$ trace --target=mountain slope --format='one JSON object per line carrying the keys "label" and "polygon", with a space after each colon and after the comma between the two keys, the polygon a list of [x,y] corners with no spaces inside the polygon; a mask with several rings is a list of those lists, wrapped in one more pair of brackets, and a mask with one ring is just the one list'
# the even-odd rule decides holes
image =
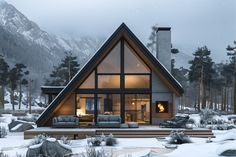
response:
{"label": "mountain slope", "polygon": [[0,54],[3,54],[7,61],[12,66],[16,63],[23,63],[27,66],[30,71],[30,77],[34,80],[35,84],[35,89],[40,89],[39,86],[43,84],[45,79],[49,74],[54,66],[57,65],[64,56],[64,51],[71,51],[74,55],[78,56],[78,60],[81,65],[86,62],[89,56],[91,56],[100,45],[104,39],[94,39],[89,37],[75,38],[63,38],[52,35],[40,29],[38,25],[31,21],[20,12],[13,6],[2,0],[0,0]]}

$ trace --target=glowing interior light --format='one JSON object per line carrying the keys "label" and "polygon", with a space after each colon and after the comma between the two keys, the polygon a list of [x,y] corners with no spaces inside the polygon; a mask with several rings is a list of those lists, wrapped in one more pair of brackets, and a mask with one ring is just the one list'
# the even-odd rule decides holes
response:
{"label": "glowing interior light", "polygon": [[164,106],[160,103],[158,103],[159,112],[165,112],[165,110]]}

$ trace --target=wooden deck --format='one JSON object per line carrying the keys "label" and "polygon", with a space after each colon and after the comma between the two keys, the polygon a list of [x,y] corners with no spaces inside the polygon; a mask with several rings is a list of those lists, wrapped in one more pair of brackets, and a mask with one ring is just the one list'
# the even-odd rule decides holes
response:
{"label": "wooden deck", "polygon": [[160,128],[156,126],[141,126],[138,128],[59,128],[41,127],[29,130],[24,132],[24,139],[29,139],[33,138],[38,135],[43,133],[48,135],[51,137],[59,138],[63,136],[65,136],[69,137],[73,139],[77,139],[86,138],[86,136],[94,136],[101,135],[103,132],[106,136],[107,135],[111,133],[115,136],[113,137],[122,138],[150,138],[165,137],[169,135],[172,130],[176,130],[180,131],[181,130],[191,137],[207,138],[209,137],[213,138],[215,137],[211,130],[207,129],[184,129],[164,128]]}

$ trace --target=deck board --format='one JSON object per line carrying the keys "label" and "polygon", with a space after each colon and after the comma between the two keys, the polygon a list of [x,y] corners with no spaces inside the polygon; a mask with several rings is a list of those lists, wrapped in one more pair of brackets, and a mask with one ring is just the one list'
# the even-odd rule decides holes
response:
{"label": "deck board", "polygon": [[69,137],[73,139],[82,138],[86,138],[86,136],[95,136],[103,134],[108,135],[111,133],[116,137],[123,138],[150,138],[165,137],[169,135],[172,130],[183,131],[188,135],[191,137],[195,137],[206,138],[210,137],[213,138],[215,137],[211,130],[207,129],[188,129],[164,128],[160,128],[156,126],[141,126],[138,128],[61,128],[41,127],[29,130],[24,132],[24,139],[29,139],[33,138],[38,135],[43,133],[48,135],[51,137],[59,138],[63,136],[65,136]]}

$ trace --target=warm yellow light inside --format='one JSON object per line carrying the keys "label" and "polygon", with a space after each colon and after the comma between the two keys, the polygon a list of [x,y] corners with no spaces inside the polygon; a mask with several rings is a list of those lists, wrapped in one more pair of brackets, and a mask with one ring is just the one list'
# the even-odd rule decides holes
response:
{"label": "warm yellow light inside", "polygon": [[77,109],[76,112],[77,117],[78,116],[85,115],[85,114],[82,109]]}
{"label": "warm yellow light inside", "polygon": [[159,112],[165,112],[165,110],[164,106],[160,103],[158,103]]}

